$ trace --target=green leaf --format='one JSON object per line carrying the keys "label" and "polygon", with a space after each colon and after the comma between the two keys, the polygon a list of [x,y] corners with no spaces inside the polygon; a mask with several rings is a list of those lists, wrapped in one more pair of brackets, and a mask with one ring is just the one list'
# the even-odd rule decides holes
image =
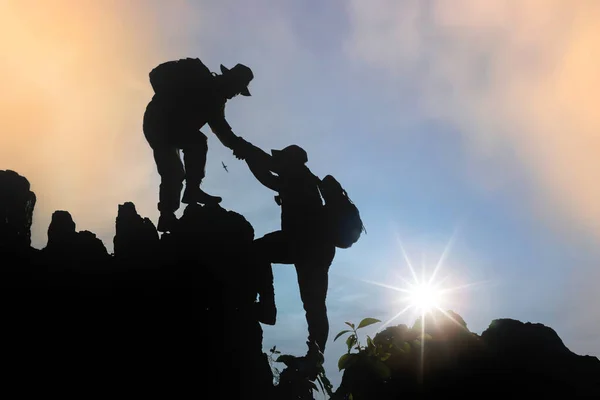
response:
{"label": "green leaf", "polygon": [[390,358],[391,354],[392,353],[384,353],[379,357],[382,362],[383,362]]}
{"label": "green leaf", "polygon": [[347,338],[346,343],[348,348],[348,352],[350,352],[353,346],[357,343],[357,339],[355,335],[353,335],[355,334],[351,335]]}
{"label": "green leaf", "polygon": [[349,393],[349,397],[348,398],[349,400],[353,400],[353,396],[352,393]]}
{"label": "green leaf", "polygon": [[346,324],[353,329],[355,328],[355,325],[353,323],[349,322],[345,322],[345,324]]}
{"label": "green leaf", "polygon": [[350,330],[344,330],[340,332],[335,336],[334,341],[342,335],[349,332],[353,332]]}
{"label": "green leaf", "polygon": [[356,360],[357,354],[343,354],[338,361],[338,367],[340,371],[346,368],[350,365]]}
{"label": "green leaf", "polygon": [[380,320],[373,318],[364,318],[359,324],[357,329],[358,329],[371,325],[375,323],[381,322]]}

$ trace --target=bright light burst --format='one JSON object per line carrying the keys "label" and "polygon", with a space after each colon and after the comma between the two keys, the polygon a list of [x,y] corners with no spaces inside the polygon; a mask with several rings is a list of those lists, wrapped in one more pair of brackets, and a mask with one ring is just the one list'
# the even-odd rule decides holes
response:
{"label": "bright light burst", "polygon": [[446,311],[456,298],[456,292],[482,283],[469,283],[458,286],[451,287],[447,285],[448,275],[442,278],[438,276],[455,236],[453,234],[444,249],[430,276],[426,277],[426,266],[424,262],[421,266],[421,278],[419,278],[399,238],[398,244],[412,277],[412,282],[399,275],[404,286],[399,287],[372,281],[365,282],[396,291],[403,294],[397,301],[404,303],[404,307],[395,315],[378,328],[382,330],[399,317],[410,310],[414,311],[421,319],[421,377],[423,372],[425,341],[425,330],[426,316],[430,313],[434,324],[437,324],[436,315],[442,315],[460,327],[465,328],[453,316]]}
{"label": "bright light burst", "polygon": [[429,282],[420,282],[416,284],[412,284],[408,289],[408,303],[422,314],[429,313],[436,309],[439,309],[442,302],[443,292],[440,290],[439,285],[435,285]]}
{"label": "bright light burst", "polygon": [[399,278],[403,283],[402,287],[398,287],[373,281],[365,281],[365,282],[396,291],[404,294],[398,298],[399,302],[404,303],[404,307],[390,319],[379,327],[383,329],[403,314],[409,311],[413,311],[424,320],[425,317],[428,313],[434,315],[440,313],[446,316],[450,319],[453,319],[446,311],[450,304],[454,303],[456,292],[482,283],[470,283],[452,287],[445,285],[450,275],[440,278],[439,273],[446,259],[451,246],[454,240],[455,235],[452,235],[445,247],[439,259],[430,275],[426,278],[426,265],[421,265],[421,277],[419,277],[399,238],[397,238],[399,247],[402,253],[403,257],[412,277],[411,282],[400,275]]}

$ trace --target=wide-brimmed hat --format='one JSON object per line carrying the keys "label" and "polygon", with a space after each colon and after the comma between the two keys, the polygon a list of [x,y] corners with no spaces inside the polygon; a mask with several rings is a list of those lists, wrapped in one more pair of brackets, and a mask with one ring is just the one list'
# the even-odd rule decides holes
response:
{"label": "wide-brimmed hat", "polygon": [[273,157],[286,163],[303,164],[307,163],[308,159],[306,151],[298,145],[290,145],[280,150],[271,149],[271,153]]}
{"label": "wide-brimmed hat", "polygon": [[252,80],[254,76],[252,70],[248,67],[242,64],[237,63],[233,68],[229,69],[221,64],[220,68],[223,75],[233,79],[244,85],[244,89],[239,93],[244,96],[251,96],[251,95],[247,87]]}

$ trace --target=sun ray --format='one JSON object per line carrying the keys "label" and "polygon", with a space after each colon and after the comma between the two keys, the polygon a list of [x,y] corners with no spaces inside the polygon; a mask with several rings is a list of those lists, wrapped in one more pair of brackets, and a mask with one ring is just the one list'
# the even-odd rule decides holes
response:
{"label": "sun ray", "polygon": [[408,286],[412,286],[414,284],[410,282],[405,278],[398,273],[396,273],[396,277],[400,280],[402,281],[402,283]]}
{"label": "sun ray", "polygon": [[382,330],[386,327],[394,320],[407,311],[411,308],[413,307],[409,304],[403,309],[394,316],[387,321],[383,324],[382,324],[378,330]]}
{"label": "sun ray", "polygon": [[374,281],[360,279],[360,281],[385,288],[397,291],[399,292],[410,293],[410,290],[396,287],[391,285],[386,284]]}
{"label": "sun ray", "polygon": [[429,282],[433,282],[449,251],[455,239],[457,233],[458,227],[457,227],[452,234],[441,255],[439,259],[429,280]]}
{"label": "sun ray", "polygon": [[418,283],[418,278],[416,273],[404,248],[402,244],[402,242],[399,236],[397,235],[396,234],[396,238],[400,247],[403,257],[407,264],[416,283],[417,281]]}
{"label": "sun ray", "polygon": [[456,320],[456,319],[452,317],[452,316],[442,309],[441,308],[437,308],[439,312],[440,311],[442,313],[449,319],[462,329],[467,331],[468,333],[468,329],[457,321]]}

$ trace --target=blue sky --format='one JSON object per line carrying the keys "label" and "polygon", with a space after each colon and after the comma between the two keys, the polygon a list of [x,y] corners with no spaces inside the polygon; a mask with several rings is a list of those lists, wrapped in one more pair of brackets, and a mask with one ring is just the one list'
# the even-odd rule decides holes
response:
{"label": "blue sky", "polygon": [[[443,306],[460,314],[473,332],[481,333],[495,317],[543,323],[555,329],[569,348],[580,354],[600,355],[600,313],[591,306],[598,303],[597,290],[600,230],[600,165],[596,156],[600,118],[594,113],[600,86],[594,72],[600,64],[600,47],[596,33],[600,12],[591,1],[569,6],[555,1],[493,1],[477,5],[461,0],[450,6],[442,1],[304,2],[258,0],[250,2],[219,1],[185,2],[107,2],[101,7],[88,2],[61,1],[56,16],[71,20],[69,27],[87,33],[77,40],[54,32],[51,24],[34,27],[35,15],[16,1],[7,6],[24,23],[4,23],[5,35],[22,35],[23,44],[6,65],[16,66],[38,46],[38,39],[26,39],[27,24],[52,43],[39,70],[32,67],[31,75],[53,66],[53,87],[15,85],[13,91],[34,89],[50,103],[67,90],[86,96],[75,114],[73,104],[56,105],[51,123],[40,127],[14,116],[15,102],[2,102],[9,130],[3,130],[0,159],[29,178],[39,198],[34,221],[34,247],[44,247],[49,218],[54,209],[70,209],[79,227],[98,233],[110,251],[118,202],[134,201],[140,213],[156,221],[158,176],[141,131],[142,112],[151,95],[147,74],[159,62],[188,56],[201,58],[212,70],[242,62],[254,69],[251,98],[234,98],[225,109],[233,131],[266,150],[295,143],[307,149],[310,167],[319,177],[330,173],[340,180],[360,210],[368,232],[351,249],[339,250],[330,271],[328,305],[332,338],[348,322],[371,316],[386,321],[405,306],[397,301],[400,294],[366,281],[402,286],[398,275],[411,278],[398,239],[415,265],[431,271],[452,237],[452,242],[438,275],[450,285],[478,284],[453,293]],[[254,226],[257,237],[279,228],[279,210],[270,192],[205,128],[210,145],[204,190],[224,197],[223,206],[244,214]],[[276,345],[283,353],[302,354],[305,350],[306,328],[293,266],[274,265],[278,324],[264,329],[264,349]],[[67,150],[45,153],[40,143],[35,158],[19,157],[20,152],[33,151],[24,141],[43,129],[48,144],[72,134],[80,139]],[[326,353],[327,372],[336,386],[341,376],[335,365],[345,346],[330,341]],[[108,76],[102,86],[75,86],[71,72],[85,69],[90,78]],[[11,82],[26,82],[21,68],[12,68]],[[412,324],[415,314],[405,313],[394,322]],[[57,184],[63,189],[60,196],[52,193]],[[377,324],[364,331],[374,335]],[[230,168],[227,174],[221,167],[222,160]]]}

